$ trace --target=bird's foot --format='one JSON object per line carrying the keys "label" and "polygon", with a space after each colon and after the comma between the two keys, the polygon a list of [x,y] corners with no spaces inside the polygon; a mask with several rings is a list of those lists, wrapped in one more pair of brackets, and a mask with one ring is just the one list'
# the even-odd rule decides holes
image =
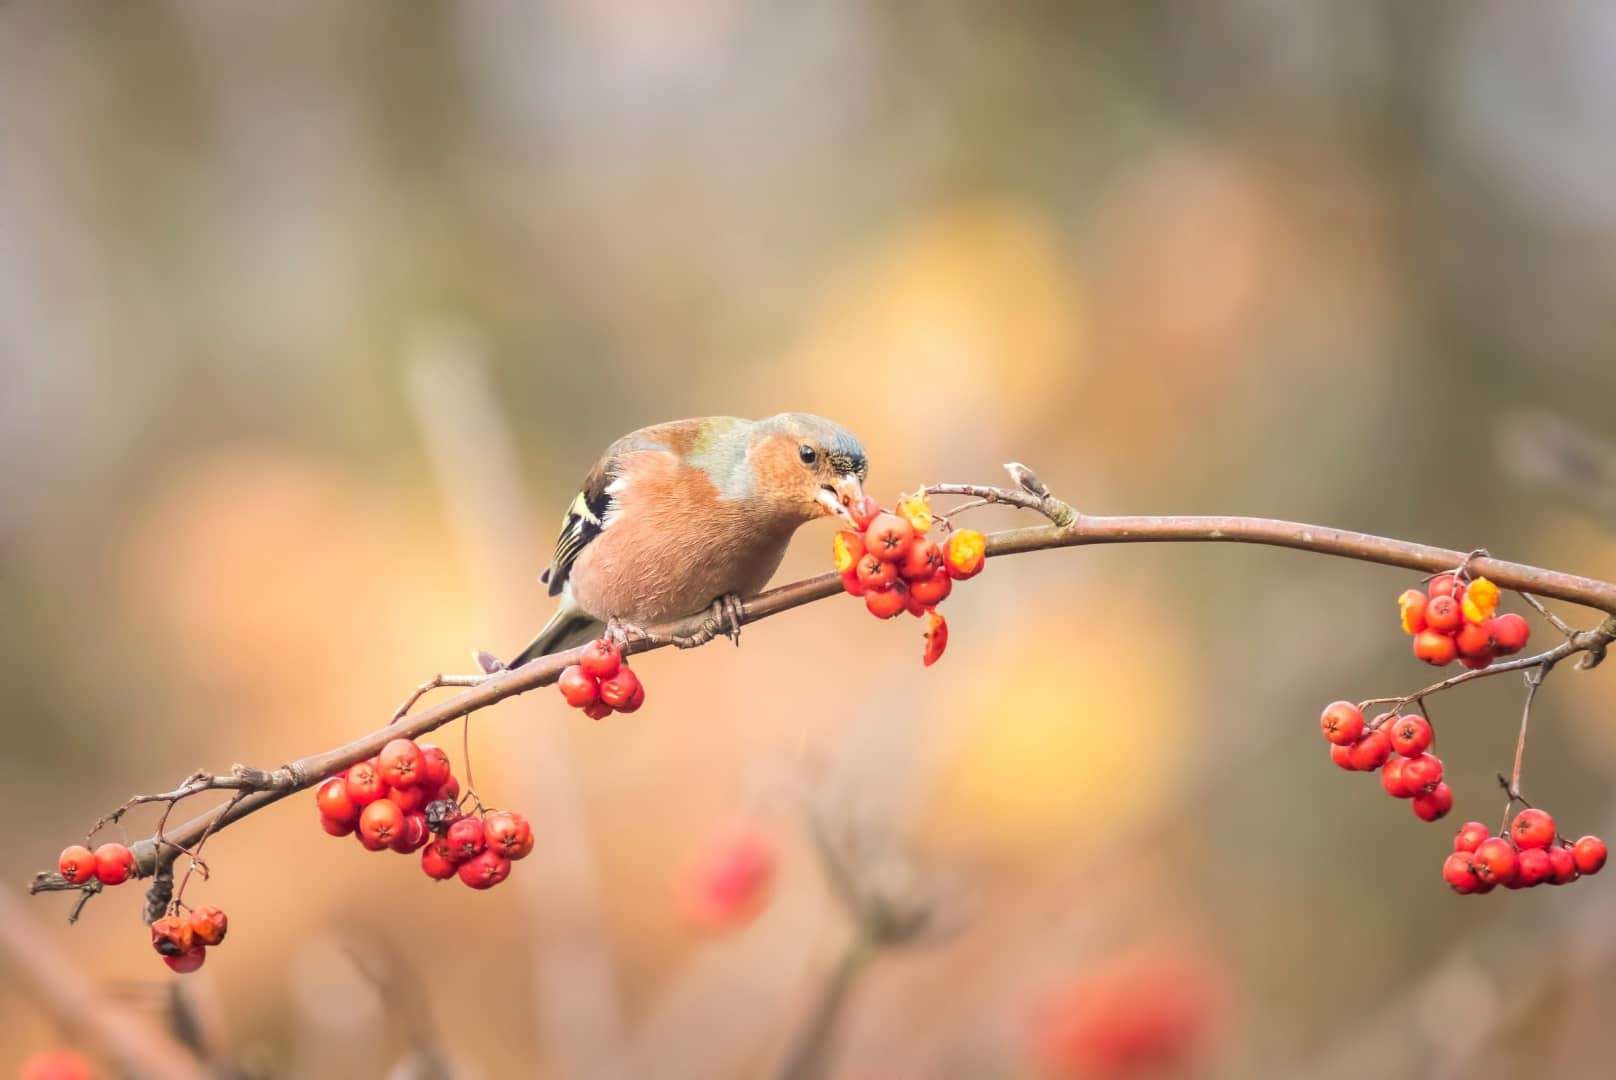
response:
{"label": "bird's foot", "polygon": [[674,634],[673,644],[682,649],[694,648],[706,644],[721,634],[730,638],[735,645],[739,646],[743,612],[740,598],[735,594],[729,593],[715,600],[707,617],[693,634],[686,635]]}
{"label": "bird's foot", "polygon": [[610,617],[602,636],[625,651],[632,643],[652,640],[652,635],[640,626],[626,622],[615,617]]}

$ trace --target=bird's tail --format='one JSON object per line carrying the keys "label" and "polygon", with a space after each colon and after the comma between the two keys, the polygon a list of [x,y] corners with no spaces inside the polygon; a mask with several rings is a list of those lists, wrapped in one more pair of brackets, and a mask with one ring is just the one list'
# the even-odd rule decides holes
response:
{"label": "bird's tail", "polygon": [[538,657],[585,643],[597,635],[603,624],[571,604],[565,601],[534,639],[507,666],[514,669]]}

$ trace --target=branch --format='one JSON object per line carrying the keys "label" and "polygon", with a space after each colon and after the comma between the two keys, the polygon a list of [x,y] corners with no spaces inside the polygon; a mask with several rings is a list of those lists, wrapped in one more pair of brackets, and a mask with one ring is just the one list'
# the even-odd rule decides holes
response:
{"label": "branch", "polygon": [[[1085,516],[1051,495],[1025,466],[1008,466],[1019,489],[966,485],[937,485],[926,490],[940,494],[960,494],[1042,513],[1051,523],[989,534],[986,553],[993,558],[1037,551],[1104,544],[1170,542],[1245,543],[1289,548],[1434,574],[1463,565],[1506,589],[1577,604],[1609,615],[1597,629],[1582,632],[1557,649],[1584,653],[1583,666],[1592,666],[1616,637],[1616,584],[1496,558],[1368,534],[1284,520],[1236,516]],[[167,869],[181,852],[194,848],[206,836],[378,753],[391,738],[420,736],[507,699],[554,683],[564,669],[581,658],[583,647],[538,658],[518,668],[480,676],[439,677],[426,685],[469,685],[465,692],[334,749],[304,757],[265,774],[274,784],[237,791],[237,796],[173,829],[133,845],[139,877]],[[739,604],[738,623],[750,624],[842,592],[838,574],[827,573],[763,592]],[[712,616],[704,613],[650,628],[625,646],[633,654],[663,648],[710,628]],[[1450,683],[1543,663],[1543,655],[1457,676]],[[35,890],[69,887],[52,873],[38,877]]]}

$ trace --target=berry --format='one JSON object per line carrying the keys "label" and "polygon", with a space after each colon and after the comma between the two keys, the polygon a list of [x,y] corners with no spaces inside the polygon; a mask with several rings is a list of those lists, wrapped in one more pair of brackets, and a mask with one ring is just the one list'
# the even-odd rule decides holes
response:
{"label": "berry", "polygon": [[162,956],[178,956],[185,953],[194,946],[194,932],[188,918],[177,915],[168,915],[155,920],[150,926],[152,947]]}
{"label": "berry", "polygon": [[[1380,768],[1391,754],[1390,742],[1384,731],[1377,729],[1366,734],[1349,750],[1349,758],[1355,771],[1372,771]],[[1405,766],[1404,774],[1406,782],[1408,768]]]}
{"label": "berry", "polygon": [[918,537],[905,554],[903,560],[898,564],[900,576],[911,582],[930,578],[940,573],[946,574],[941,548],[933,540]]}
{"label": "berry", "polygon": [[614,711],[612,706],[600,701],[596,701],[584,707],[581,711],[591,719],[600,720],[610,715]]}
{"label": "berry", "polygon": [[1432,822],[1444,817],[1451,810],[1453,803],[1453,795],[1449,786],[1439,782],[1429,791],[1414,798],[1412,805],[1414,813],[1423,821]]}
{"label": "berry", "polygon": [[1550,879],[1553,874],[1552,861],[1547,850],[1535,848],[1519,852],[1517,873],[1515,883],[1523,888],[1532,887]]}
{"label": "berry", "polygon": [[439,747],[431,744],[419,744],[419,749],[423,760],[421,786],[435,797],[452,776],[452,768],[447,753]]}
{"label": "berry", "polygon": [[385,797],[389,801],[394,803],[407,814],[414,812],[422,811],[429,800],[429,793],[424,785],[418,784],[409,787],[399,788],[391,788]]}
{"label": "berry", "polygon": [[1579,875],[1573,849],[1557,846],[1548,850],[1552,873],[1551,882],[1555,885],[1568,884],[1576,880]]}
{"label": "berry", "polygon": [[582,709],[595,703],[599,695],[599,681],[588,673],[579,665],[574,664],[564,669],[557,681],[557,688],[570,706]]}
{"label": "berry", "polygon": [[1443,779],[1443,766],[1440,758],[1428,753],[1422,753],[1414,757],[1407,758],[1403,773],[1405,784],[1416,791],[1428,790]]}
{"label": "berry", "polygon": [[1460,827],[1454,839],[1454,851],[1459,852],[1474,852],[1491,834],[1489,829],[1483,823],[1475,821],[1469,821]]}
{"label": "berry", "polygon": [[1486,884],[1508,884],[1515,876],[1518,869],[1518,856],[1516,850],[1505,840],[1499,837],[1491,837],[1481,843],[1471,857],[1474,871],[1479,879]]}
{"label": "berry", "polygon": [[130,849],[123,844],[114,842],[101,845],[94,851],[95,865],[95,876],[104,885],[113,886],[123,883],[132,875],[135,867],[135,859]]}
{"label": "berry", "polygon": [[645,700],[645,692],[643,683],[639,683],[628,701],[616,707],[617,711],[623,713],[632,713],[638,710],[643,704]]}
{"label": "berry", "polygon": [[676,887],[677,898],[686,920],[698,928],[713,931],[736,928],[753,920],[766,906],[771,892],[777,861],[776,846],[767,833],[742,823],[713,836],[683,870]]}
{"label": "berry", "polygon": [[1460,657],[1460,664],[1470,670],[1484,670],[1491,665],[1493,658],[1490,649],[1486,654],[1474,657]]}
{"label": "berry", "polygon": [[978,574],[985,564],[986,537],[976,530],[962,529],[950,534],[944,548],[944,560],[950,576],[957,580],[966,580]]}
{"label": "berry", "polygon": [[453,802],[459,799],[461,791],[459,780],[451,775],[438,790],[436,800],[447,800]]}
{"label": "berry", "polygon": [[1490,635],[1484,624],[1466,622],[1454,636],[1455,647],[1462,658],[1491,661],[1493,653]]}
{"label": "berry", "polygon": [[90,1063],[84,1056],[73,1050],[54,1050],[37,1053],[23,1062],[17,1080],[93,1080],[94,1071]]}
{"label": "berry", "polygon": [[459,819],[450,825],[445,837],[451,860],[459,864],[485,850],[486,840],[483,823],[479,818],[467,816]]}
{"label": "berry", "polygon": [[917,603],[928,609],[939,604],[949,596],[952,590],[953,579],[947,574],[946,570],[938,570],[932,576],[911,582],[909,586],[912,603]]}
{"label": "berry", "polygon": [[1606,843],[1596,836],[1588,835],[1576,841],[1571,850],[1576,870],[1583,875],[1591,875],[1597,873],[1606,862],[1608,853]]}
{"label": "berry", "polygon": [[405,814],[396,803],[383,799],[369,804],[361,813],[358,825],[359,835],[370,844],[377,845],[376,849],[390,845],[404,828]]}
{"label": "berry", "polygon": [[357,816],[354,823],[338,821],[326,817],[322,814],[319,819],[323,830],[330,835],[337,837],[344,837],[354,833],[357,821]]}
{"label": "berry", "polygon": [[480,890],[491,888],[505,880],[510,875],[511,861],[491,850],[486,850],[459,865],[457,872],[460,880],[469,887]]}
{"label": "berry", "polygon": [[1484,623],[1495,614],[1501,594],[1497,585],[1484,577],[1478,577],[1467,586],[1461,599],[1462,615],[1467,622],[1474,624]]}
{"label": "berry", "polygon": [[923,659],[923,666],[931,666],[944,654],[948,641],[948,627],[945,617],[935,612],[928,612],[927,628],[924,634],[925,644]]}
{"label": "berry", "polygon": [[1326,740],[1334,744],[1349,746],[1360,738],[1364,729],[1364,719],[1360,710],[1348,701],[1336,701],[1327,706],[1321,715],[1320,726]]}
{"label": "berry", "polygon": [[897,515],[889,513],[880,513],[871,521],[864,534],[866,553],[871,554],[884,561],[895,562],[903,558],[914,538],[914,530],[907,520]]}
{"label": "berry", "polygon": [[1457,656],[1457,649],[1452,637],[1428,628],[1415,636],[1413,642],[1413,652],[1417,658],[1438,667],[1444,666],[1452,662]]}
{"label": "berry", "polygon": [[1330,750],[1331,761],[1340,768],[1347,771],[1356,771],[1356,766],[1352,763],[1351,746],[1336,744],[1332,744]]}
{"label": "berry", "polygon": [[1427,586],[1427,593],[1430,598],[1446,597],[1455,598],[1463,593],[1463,585],[1454,573],[1445,573],[1432,577]]}
{"label": "berry", "polygon": [[452,866],[456,866],[471,856],[454,844],[445,836],[439,836],[429,841],[424,850],[430,850],[440,859]]}
{"label": "berry", "polygon": [[351,826],[356,823],[361,808],[348,796],[346,780],[341,776],[333,776],[322,782],[316,792],[316,801],[321,816],[335,823]]}
{"label": "berry", "polygon": [[844,573],[853,567],[865,552],[864,540],[861,533],[849,530],[840,530],[833,539],[833,564],[839,573]]}
{"label": "berry", "polygon": [[924,535],[933,525],[933,515],[925,495],[918,493],[914,495],[902,497],[897,505],[897,512],[911,527],[916,536]]}
{"label": "berry", "polygon": [[97,859],[94,853],[82,845],[73,845],[64,849],[59,856],[58,869],[61,876],[72,885],[83,885],[96,876]]}
{"label": "berry", "polygon": [[424,764],[419,750],[414,741],[406,738],[397,738],[388,742],[378,756],[378,766],[383,779],[389,786],[396,788],[416,787],[421,781]]}
{"label": "berry", "polygon": [[861,597],[865,595],[866,588],[857,576],[856,568],[850,568],[846,571],[842,572],[841,581],[844,591],[854,596]]}
{"label": "berry", "polygon": [[608,679],[616,675],[622,664],[622,652],[617,644],[606,638],[601,638],[592,642],[585,648],[578,665],[588,675],[596,679]]}
{"label": "berry", "polygon": [[1463,613],[1459,602],[1451,596],[1436,596],[1429,601],[1424,613],[1428,631],[1432,631],[1442,634],[1450,634],[1458,629],[1463,621]]}
{"label": "berry", "polygon": [[208,946],[218,946],[225,938],[228,928],[228,918],[221,908],[211,905],[204,905],[193,909],[189,917],[194,939],[197,943]]}
{"label": "berry", "polygon": [[881,512],[879,505],[872,496],[865,495],[846,506],[856,528],[863,532]]}
{"label": "berry", "polygon": [[1410,635],[1417,634],[1426,627],[1424,613],[1429,599],[1425,593],[1415,589],[1404,590],[1398,598],[1400,619],[1404,632]]}
{"label": "berry", "polygon": [[426,876],[438,880],[445,880],[456,875],[456,864],[451,862],[442,855],[438,843],[430,843],[421,850],[421,867]]}
{"label": "berry", "polygon": [[897,564],[882,559],[872,552],[868,552],[858,560],[855,569],[855,574],[861,585],[867,589],[879,589],[888,587],[899,578]]}
{"label": "berry", "polygon": [[1462,894],[1474,893],[1480,889],[1481,883],[1473,869],[1471,853],[1467,851],[1457,851],[1447,856],[1443,864],[1442,874],[1445,881],[1457,892]]}
{"label": "berry", "polygon": [[1539,809],[1529,808],[1521,811],[1515,818],[1510,827],[1510,835],[1519,849],[1547,849],[1553,842],[1557,834],[1556,826],[1551,815]]}
{"label": "berry", "polygon": [[865,597],[867,610],[878,619],[889,619],[903,612],[908,605],[908,588],[899,580],[887,588],[869,590]]}
{"label": "berry", "polygon": [[483,822],[486,843],[489,849],[510,860],[518,860],[531,852],[534,842],[531,826],[523,816],[509,811],[496,811],[485,815]]}
{"label": "berry", "polygon": [[346,791],[349,798],[354,804],[362,808],[382,798],[386,792],[386,785],[375,761],[363,761],[349,768],[346,774]]}
{"label": "berry", "polygon": [[165,955],[163,959],[169,968],[178,974],[189,974],[199,969],[204,963],[207,949],[201,945],[193,945],[190,949],[180,955],[170,956]]}
{"label": "berry", "polygon": [[1394,751],[1403,757],[1412,758],[1421,755],[1432,745],[1434,733],[1427,719],[1419,715],[1404,715],[1396,718],[1390,724],[1389,735]]}
{"label": "berry", "polygon": [[405,813],[403,825],[389,846],[395,852],[401,854],[412,854],[426,844],[430,835],[426,825],[424,813],[417,811]]}
{"label": "berry", "polygon": [[616,709],[628,704],[638,692],[642,692],[642,685],[636,674],[626,664],[621,666],[617,674],[611,678],[600,682],[600,699],[602,703]]}
{"label": "berry", "polygon": [[1507,656],[1519,652],[1526,644],[1530,635],[1530,626],[1526,619],[1519,614],[1509,613],[1496,616],[1483,624],[1488,634],[1496,655]]}
{"label": "berry", "polygon": [[1380,773],[1382,787],[1385,792],[1395,798],[1412,798],[1417,792],[1408,787],[1402,774],[1406,759],[1395,755],[1387,760]]}

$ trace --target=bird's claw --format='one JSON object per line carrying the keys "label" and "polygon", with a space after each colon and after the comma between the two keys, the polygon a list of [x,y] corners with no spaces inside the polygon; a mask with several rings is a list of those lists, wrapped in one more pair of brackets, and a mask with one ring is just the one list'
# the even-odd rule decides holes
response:
{"label": "bird's claw", "polygon": [[621,649],[625,649],[633,643],[652,640],[652,635],[641,627],[623,621],[613,616],[608,620],[603,636]]}
{"label": "bird's claw", "polygon": [[739,646],[743,612],[741,600],[736,594],[730,593],[715,600],[707,617],[695,632],[687,635],[675,634],[672,639],[674,646],[683,649],[695,648],[706,644],[721,634],[730,638],[735,645]]}

